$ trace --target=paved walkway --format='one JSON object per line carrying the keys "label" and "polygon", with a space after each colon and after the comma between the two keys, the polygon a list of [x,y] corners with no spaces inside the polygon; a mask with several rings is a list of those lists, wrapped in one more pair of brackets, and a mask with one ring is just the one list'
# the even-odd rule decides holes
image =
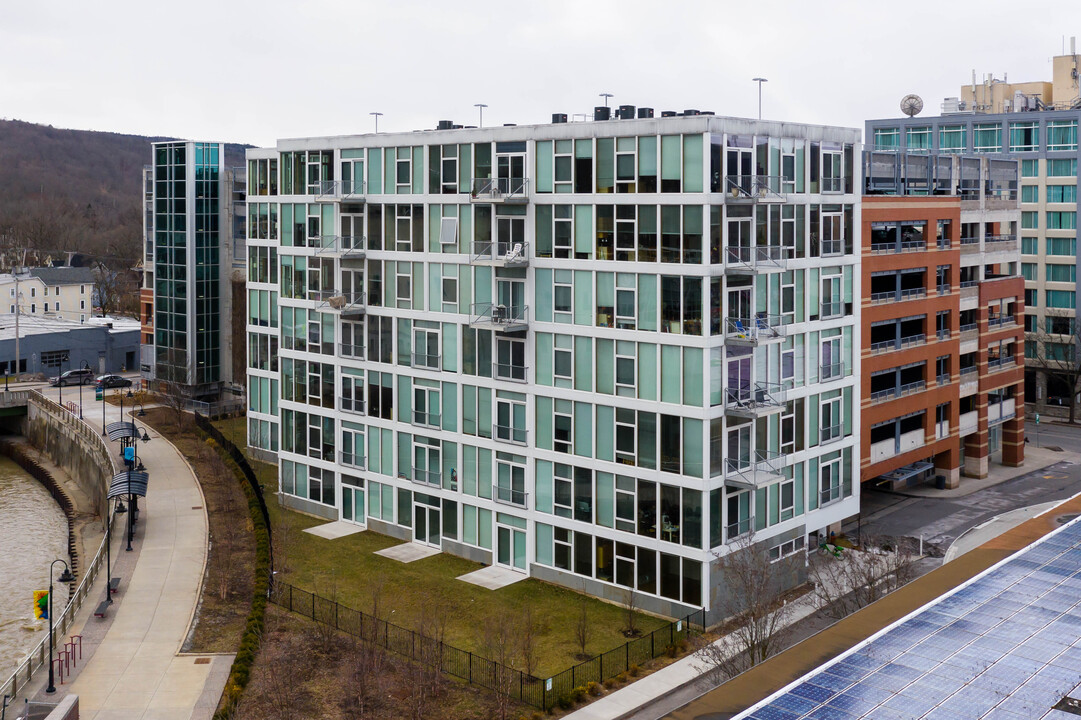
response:
{"label": "paved walkway", "polygon": [[988,476],[984,478],[962,478],[958,488],[941,490],[931,485],[923,485],[892,491],[896,494],[911,497],[942,498],[954,499],[963,497],[1037,470],[1062,462],[1081,463],[1081,453],[1064,450],[1056,450],[1045,447],[1037,447],[1031,443],[1025,447],[1025,461],[1021,467],[1010,467],[995,463],[990,463]]}
{"label": "paved walkway", "polygon": [[[80,717],[84,720],[191,720],[211,717],[226,680],[232,655],[193,655],[180,653],[198,602],[207,554],[207,517],[202,493],[190,467],[172,444],[147,427],[151,442],[139,443],[138,454],[150,474],[148,496],[141,503],[135,543],[139,545],[138,558],[130,577],[124,577],[110,612],[113,616],[104,637],[89,660],[84,658],[76,678],[51,697],[40,694],[37,699],[56,703],[66,692],[80,695]],[[102,403],[93,401],[93,389],[83,391],[85,421],[101,432]],[[90,616],[96,602],[86,603],[77,626],[104,622]],[[121,419],[119,407],[105,406],[108,423]],[[77,389],[64,388],[64,400],[76,399]],[[113,555],[126,555],[117,537]],[[105,596],[102,581],[91,597]],[[57,399],[56,388],[45,390],[50,398]]]}

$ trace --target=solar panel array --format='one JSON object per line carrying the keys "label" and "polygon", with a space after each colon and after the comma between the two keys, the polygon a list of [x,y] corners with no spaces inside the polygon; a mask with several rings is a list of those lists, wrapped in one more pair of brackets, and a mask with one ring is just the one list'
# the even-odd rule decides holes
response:
{"label": "solar panel array", "polygon": [[743,720],[855,720],[863,717],[878,720],[975,720],[1078,720],[1078,716],[1051,708],[1066,695],[1078,696],[1081,677],[1081,527],[1077,520],[954,592],[799,681],[782,694],[737,716]]}

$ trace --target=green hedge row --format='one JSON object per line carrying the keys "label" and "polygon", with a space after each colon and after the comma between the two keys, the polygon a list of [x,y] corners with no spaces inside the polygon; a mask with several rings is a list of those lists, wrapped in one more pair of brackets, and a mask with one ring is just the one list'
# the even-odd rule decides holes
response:
{"label": "green hedge row", "polygon": [[218,452],[219,456],[236,477],[245,494],[256,540],[255,577],[251,610],[217,711],[213,720],[226,720],[231,717],[250,679],[252,666],[257,655],[265,624],[265,612],[268,601],[270,577],[270,544],[269,533],[259,501],[249,485],[241,469],[232,459],[226,449],[204,434],[205,441]]}

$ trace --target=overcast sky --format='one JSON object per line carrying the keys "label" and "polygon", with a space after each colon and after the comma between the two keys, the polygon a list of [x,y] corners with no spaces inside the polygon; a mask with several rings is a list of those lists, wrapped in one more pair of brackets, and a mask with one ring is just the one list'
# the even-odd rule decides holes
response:
{"label": "overcast sky", "polygon": [[707,0],[565,0],[473,1],[191,0],[175,3],[122,0],[25,2],[9,0],[0,11],[0,116],[61,127],[271,145],[279,138],[372,132],[372,111],[382,112],[380,131],[429,129],[442,119],[476,125],[476,103],[485,103],[484,124],[549,122],[552,112],[586,113],[604,102],[598,93],[613,93],[610,103],[676,110],[691,108],[750,118],[757,114],[756,76],[764,76],[763,115],[769,119],[862,127],[865,119],[898,116],[900,99],[909,92],[923,96],[926,114],[937,114],[944,96],[955,96],[974,70],[1015,81],[1051,79],[1051,57],[1062,52],[1063,36],[1081,35],[1081,3],[1074,1],[939,0],[935,2]]}

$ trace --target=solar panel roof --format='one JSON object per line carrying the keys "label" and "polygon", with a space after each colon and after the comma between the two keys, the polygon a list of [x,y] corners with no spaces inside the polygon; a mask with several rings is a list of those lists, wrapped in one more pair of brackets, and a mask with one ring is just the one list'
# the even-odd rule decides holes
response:
{"label": "solar panel roof", "polygon": [[1051,708],[1066,695],[1078,697],[1081,692],[1081,521],[1080,517],[888,628],[737,716],[736,720],[857,720],[861,718],[912,720],[1067,720],[1079,717]]}

